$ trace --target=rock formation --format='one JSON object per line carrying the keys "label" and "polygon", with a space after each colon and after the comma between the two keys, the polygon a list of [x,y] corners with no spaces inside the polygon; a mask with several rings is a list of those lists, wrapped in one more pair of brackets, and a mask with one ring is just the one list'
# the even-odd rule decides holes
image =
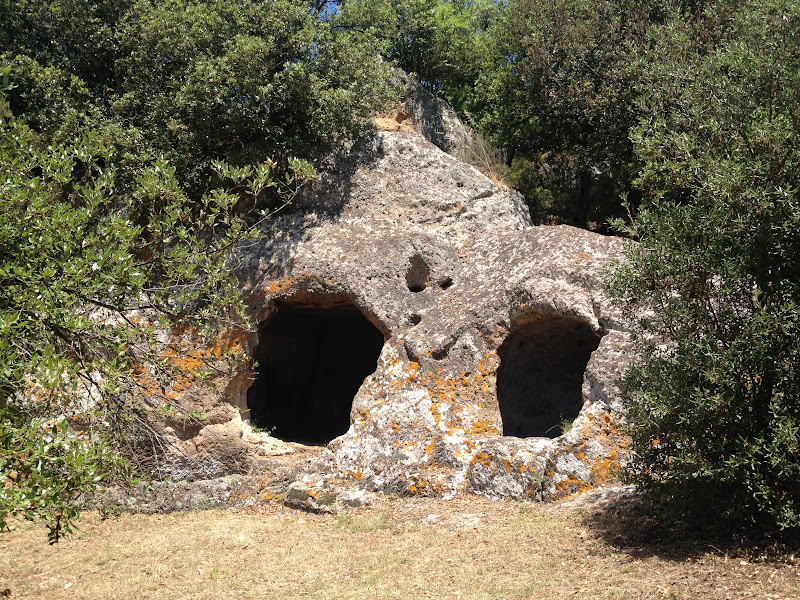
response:
{"label": "rock formation", "polygon": [[160,460],[160,474],[184,481],[208,479],[239,473],[273,473],[297,495],[314,498],[338,481],[350,481],[367,490],[401,494],[450,494],[466,492],[523,499],[549,499],[568,495],[606,479],[622,452],[618,427],[622,413],[617,386],[630,350],[623,325],[601,289],[602,272],[622,256],[622,240],[564,226],[533,226],[522,197],[452,157],[417,133],[384,130],[343,158],[303,195],[302,210],[275,216],[261,242],[242,249],[238,273],[259,329],[237,341],[252,360],[250,366],[216,378],[216,393],[193,386],[183,395],[184,406],[204,411],[206,417],[192,425],[170,422],[164,433],[174,450]]}

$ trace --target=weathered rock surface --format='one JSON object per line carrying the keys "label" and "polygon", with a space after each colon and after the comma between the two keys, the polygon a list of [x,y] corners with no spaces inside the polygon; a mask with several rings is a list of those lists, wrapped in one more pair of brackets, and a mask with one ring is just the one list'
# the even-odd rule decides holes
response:
{"label": "weathered rock surface", "polygon": [[[601,288],[603,271],[622,256],[622,240],[564,226],[533,227],[520,194],[502,187],[414,133],[379,132],[309,190],[301,201],[306,211],[276,216],[262,242],[242,250],[238,272],[259,330],[236,341],[262,364],[218,378],[216,397],[184,395],[186,406],[200,405],[215,417],[192,430],[172,427],[168,434],[179,451],[162,463],[162,474],[182,481],[275,469],[276,461],[291,460],[292,498],[301,503],[324,492],[326,481],[349,481],[370,492],[446,495],[465,492],[524,499],[547,499],[565,496],[605,480],[624,452],[618,430],[622,412],[617,385],[631,352],[624,328]],[[363,350],[361,329],[377,330],[377,345],[373,356]],[[324,444],[306,462],[298,461],[298,445],[291,442]],[[251,424],[275,428],[274,437],[252,429]],[[338,492],[324,502],[346,504],[346,497]]]}

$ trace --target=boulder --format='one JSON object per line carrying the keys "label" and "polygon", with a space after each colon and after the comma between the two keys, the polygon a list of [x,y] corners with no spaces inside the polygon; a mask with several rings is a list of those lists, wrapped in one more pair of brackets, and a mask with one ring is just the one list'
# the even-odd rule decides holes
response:
{"label": "boulder", "polygon": [[[235,267],[257,328],[236,339],[251,363],[217,378],[212,414],[227,416],[173,440],[191,460],[164,461],[163,474],[183,480],[240,473],[263,474],[282,460],[294,460],[288,479],[295,480],[289,501],[308,503],[308,492],[326,497],[317,481],[349,482],[369,492],[442,495],[472,492],[494,497],[540,499],[563,497],[606,480],[624,456],[624,441],[618,432],[623,413],[618,384],[632,353],[626,327],[602,290],[603,273],[623,256],[623,240],[565,226],[533,226],[522,196],[446,153],[416,132],[381,131],[340,159],[303,193],[298,210],[276,215],[258,243],[239,249]],[[191,464],[206,465],[193,476]]]}

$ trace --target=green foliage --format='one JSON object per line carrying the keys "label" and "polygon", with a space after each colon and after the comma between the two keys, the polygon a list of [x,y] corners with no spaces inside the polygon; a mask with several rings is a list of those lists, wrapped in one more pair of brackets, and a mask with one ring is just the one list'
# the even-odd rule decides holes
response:
{"label": "green foliage", "polygon": [[124,472],[125,464],[109,445],[70,433],[67,420],[60,421],[49,427],[47,422],[35,419],[26,419],[14,424],[3,418],[6,414],[0,410],[0,441],[2,448],[0,459],[0,477],[4,483],[0,490],[0,528],[7,528],[7,515],[19,514],[30,520],[41,519],[47,522],[50,542],[54,543],[74,530],[74,520],[79,516],[81,502],[110,474]]}
{"label": "green foliage", "polygon": [[[301,181],[313,175],[311,165],[295,156],[311,158],[348,142],[368,129],[370,115],[392,95],[388,65],[382,62],[374,37],[333,28],[317,3],[298,0],[226,0],[215,2],[128,0],[14,0],[0,8],[0,194],[0,428],[0,527],[10,514],[47,520],[53,541],[69,530],[81,505],[91,497],[97,483],[127,467],[118,457],[128,432],[146,427],[148,407],[140,401],[166,391],[176,366],[166,359],[173,350],[156,334],[190,324],[202,344],[220,328],[243,323],[242,309],[233,272],[236,245],[251,236],[269,209],[291,199]],[[156,389],[147,389],[136,375],[145,373]]]}
{"label": "green foliage", "polygon": [[[243,309],[232,270],[236,244],[252,237],[254,230],[235,209],[238,204],[271,188],[288,200],[296,179],[312,173],[308,164],[292,158],[289,175],[277,182],[270,162],[239,168],[218,162],[213,165],[219,181],[226,183],[192,202],[175,178],[175,168],[163,158],[135,173],[133,186],[119,188],[110,150],[92,134],[67,145],[43,145],[41,137],[13,116],[0,93],[0,269],[0,527],[6,525],[8,514],[47,520],[53,542],[70,530],[81,506],[90,499],[98,483],[127,467],[116,452],[130,422],[147,410],[137,399],[167,388],[176,368],[164,359],[170,349],[158,333],[190,324],[202,339],[211,339],[220,328],[244,324]],[[146,369],[157,389],[144,391],[138,375]]]}
{"label": "green foliage", "polygon": [[[638,116],[634,103],[639,87],[640,65],[636,60],[641,39],[650,26],[655,3],[642,3],[625,0],[512,0],[488,32],[488,62],[483,65],[476,83],[476,99],[473,110],[477,123],[518,162],[516,183],[534,209],[534,219],[566,221],[585,228],[593,220],[599,224],[619,212],[619,194],[630,191],[637,164],[628,133]],[[534,172],[522,167],[527,161]]]}
{"label": "green foliage", "polygon": [[630,478],[670,515],[698,526],[800,527],[800,286],[800,111],[800,11],[795,1],[761,0],[744,6],[723,1],[710,6],[694,23],[675,15],[650,32],[642,61],[649,66],[638,108],[643,116],[631,137],[644,164],[638,183],[645,195],[631,231],[641,242],[628,248],[629,263],[617,271],[612,290],[632,314],[647,308],[653,312],[638,324],[643,357],[627,376],[625,394],[630,405],[629,428],[635,453],[629,467]]}
{"label": "green foliage", "polygon": [[465,2],[456,0],[347,0],[342,3],[334,22],[339,28],[367,32],[382,41],[382,53],[406,72],[415,74],[424,87],[442,96],[458,110],[468,113],[473,94],[473,86],[480,69],[485,51],[485,33],[501,9],[501,4],[487,0]]}
{"label": "green foliage", "polygon": [[563,190],[565,186],[563,181],[565,177],[569,177],[569,168],[560,168],[551,161],[548,154],[544,154],[530,159],[519,155],[514,158],[507,173],[510,185],[523,193],[532,219],[535,223],[544,224],[555,224],[566,214],[568,201],[567,195]]}
{"label": "green foliage", "polygon": [[81,2],[20,0],[8,4],[0,14],[0,61],[10,66],[16,88],[9,96],[13,112],[55,143],[68,143],[90,128],[111,151],[110,160],[119,168],[118,182],[130,186],[137,171],[163,155],[176,169],[176,176],[195,198],[216,184],[211,162],[221,159],[238,166],[273,159],[280,172],[287,168],[289,156],[313,157],[365,132],[372,112],[390,99],[389,68],[381,60],[372,37],[334,29],[305,2],[298,0],[226,0],[211,2],[128,0]]}

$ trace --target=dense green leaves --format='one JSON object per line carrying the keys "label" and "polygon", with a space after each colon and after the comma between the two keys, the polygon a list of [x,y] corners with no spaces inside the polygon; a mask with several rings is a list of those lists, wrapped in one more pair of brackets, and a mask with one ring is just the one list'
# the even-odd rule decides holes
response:
{"label": "dense green leaves", "polygon": [[654,315],[641,324],[644,359],[629,373],[626,392],[631,405],[630,426],[635,454],[630,467],[633,480],[675,514],[708,524],[754,522],[763,526],[800,527],[800,380],[798,374],[800,360],[800,204],[800,137],[800,13],[796,3],[764,0],[737,10],[724,2],[710,8],[694,24],[676,17],[651,32],[644,60],[651,66],[638,107],[644,116],[631,135],[643,165],[638,183],[646,194],[631,231],[642,241],[629,249],[630,264],[617,271],[615,292],[633,308],[650,307]]}
{"label": "dense green leaves", "polygon": [[[0,265],[0,527],[5,526],[8,514],[47,519],[53,541],[70,529],[80,506],[92,496],[98,482],[119,472],[126,465],[115,452],[133,418],[146,418],[147,407],[140,398],[157,407],[156,396],[166,393],[177,366],[165,360],[171,350],[159,333],[190,324],[202,342],[222,328],[245,324],[237,285],[232,273],[235,246],[256,232],[234,209],[243,199],[257,197],[270,188],[289,200],[294,181],[312,174],[308,165],[294,159],[287,162],[290,175],[279,182],[273,177],[272,162],[238,168],[215,162],[218,179],[227,184],[191,201],[176,179],[174,167],[161,158],[135,174],[133,187],[119,188],[109,149],[90,134],[68,145],[43,146],[40,137],[11,115],[0,93]],[[138,375],[146,372],[149,389]]]}
{"label": "dense green leaves", "polygon": [[122,171],[118,175],[130,184],[130,170],[141,168],[160,156],[168,158],[194,197],[215,183],[210,161],[223,160],[240,165],[271,159],[283,170],[290,156],[313,157],[363,133],[374,110],[384,104],[391,95],[388,65],[383,63],[372,36],[336,30],[300,0],[260,0],[204,2],[132,0],[94,3],[30,2],[10,2],[0,14],[2,37],[0,60],[9,65],[16,88],[9,94],[13,112],[56,143],[67,143],[90,127],[113,152],[110,158]]}
{"label": "dense green leaves", "polygon": [[340,29],[360,32],[373,36],[382,43],[380,48],[385,57],[409,73],[414,73],[423,86],[446,99],[458,110],[467,112],[474,96],[472,88],[480,70],[485,52],[486,33],[502,6],[489,0],[473,1],[442,0],[348,0],[341,3],[338,14],[333,19],[334,25]]}
{"label": "dense green leaves", "polygon": [[[635,59],[640,41],[650,24],[652,4],[618,0],[514,0],[509,5],[490,32],[491,65],[483,69],[477,83],[476,113],[478,122],[515,160],[512,180],[525,193],[535,216],[542,220],[566,221],[581,227],[602,227],[608,217],[619,212],[619,194],[630,191],[637,162],[627,133],[638,117],[633,102],[638,90],[639,66]],[[545,196],[539,188],[550,190]]]}

